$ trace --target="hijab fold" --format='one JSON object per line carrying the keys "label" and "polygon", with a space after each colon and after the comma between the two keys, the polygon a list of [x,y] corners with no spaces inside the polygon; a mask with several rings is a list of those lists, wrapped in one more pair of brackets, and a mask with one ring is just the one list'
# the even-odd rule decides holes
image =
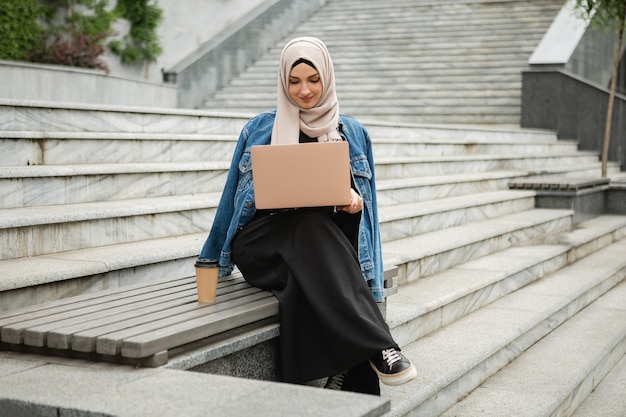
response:
{"label": "hijab fold", "polygon": [[[339,118],[338,102],[335,89],[335,81],[333,65],[329,52],[321,40],[311,37],[300,37],[292,40],[285,45],[281,54],[278,78],[277,113],[272,132],[271,144],[287,144],[299,142],[299,131],[304,132],[308,137],[316,138],[321,142],[342,140],[337,130]],[[319,73],[323,89],[320,100],[315,107],[308,109],[301,109],[291,98],[289,92],[289,77],[293,64],[301,58],[310,61]]]}

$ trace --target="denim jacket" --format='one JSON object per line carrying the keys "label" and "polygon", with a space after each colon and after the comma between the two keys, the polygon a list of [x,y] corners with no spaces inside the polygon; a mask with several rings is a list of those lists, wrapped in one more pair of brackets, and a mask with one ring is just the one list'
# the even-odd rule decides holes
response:
{"label": "denim jacket", "polygon": [[[234,153],[222,195],[217,210],[213,225],[199,257],[219,261],[220,267],[220,276],[229,275],[232,271],[234,266],[230,256],[232,239],[238,231],[251,220],[256,211],[254,195],[250,149],[254,145],[265,145],[270,143],[276,110],[260,114],[249,120],[241,131]],[[351,116],[339,115],[339,130],[341,135],[349,144],[351,170],[355,186],[363,201],[358,244],[358,255],[363,275],[367,281],[376,301],[383,301],[383,271],[382,254],[375,188],[374,165],[371,140],[364,126]]]}

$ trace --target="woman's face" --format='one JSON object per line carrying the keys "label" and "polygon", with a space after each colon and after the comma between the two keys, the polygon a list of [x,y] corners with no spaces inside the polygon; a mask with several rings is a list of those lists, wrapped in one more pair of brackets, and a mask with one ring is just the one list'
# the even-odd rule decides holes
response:
{"label": "woman's face", "polygon": [[310,109],[316,106],[320,100],[323,90],[322,82],[319,74],[316,69],[304,63],[300,63],[291,70],[289,77],[289,94],[293,101],[302,109]]}

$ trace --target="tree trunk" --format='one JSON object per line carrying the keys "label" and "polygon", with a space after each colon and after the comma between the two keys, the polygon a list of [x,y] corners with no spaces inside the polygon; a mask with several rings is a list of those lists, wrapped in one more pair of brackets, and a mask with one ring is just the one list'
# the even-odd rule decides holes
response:
{"label": "tree trunk", "polygon": [[625,25],[626,17],[626,3],[625,1],[620,16],[620,23],[618,31],[618,36],[614,64],[611,81],[608,107],[605,128],[605,132],[602,151],[602,163],[601,174],[603,178],[607,176],[607,171],[608,155],[611,131],[613,107],[616,88],[616,84],[621,54],[621,48]]}

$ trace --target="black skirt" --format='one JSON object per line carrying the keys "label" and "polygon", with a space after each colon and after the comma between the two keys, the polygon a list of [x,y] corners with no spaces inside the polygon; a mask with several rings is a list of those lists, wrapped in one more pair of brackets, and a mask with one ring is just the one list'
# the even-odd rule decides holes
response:
{"label": "black skirt", "polygon": [[279,301],[281,330],[280,340],[282,377],[285,382],[302,383],[332,375],[360,364],[384,348],[397,347],[361,272],[355,249],[327,211],[314,209],[284,211],[269,215],[257,216],[236,235],[232,243],[232,258],[248,282],[253,286],[272,291]]}

